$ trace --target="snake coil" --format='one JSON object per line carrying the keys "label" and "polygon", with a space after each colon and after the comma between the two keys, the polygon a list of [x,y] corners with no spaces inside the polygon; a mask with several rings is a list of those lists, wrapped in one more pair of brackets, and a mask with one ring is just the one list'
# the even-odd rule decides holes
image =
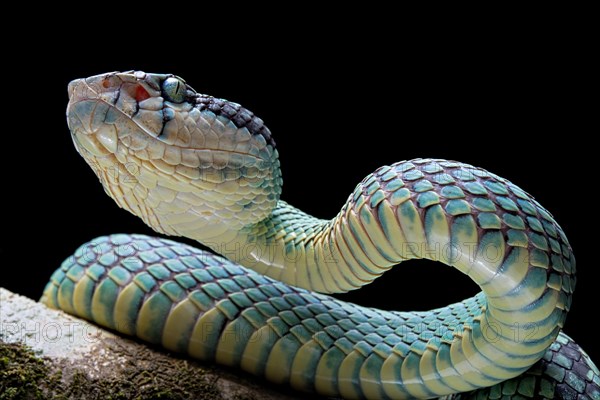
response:
{"label": "snake coil", "polygon": [[[567,238],[552,216],[527,193],[508,181],[482,169],[452,161],[428,159],[406,161],[379,168],[359,184],[335,218],[321,221],[279,200],[282,182],[275,142],[263,121],[238,104],[197,93],[178,76],[130,71],[74,80],[69,86],[68,124],[76,147],[118,205],[136,215],[158,232],[196,239],[228,259],[171,241],[139,235],[110,235],[85,244],[52,275],[41,301],[118,331],[203,360],[214,360],[301,390],[348,398],[391,399],[449,397],[458,398],[600,398],[598,370],[573,341],[561,332],[575,285],[575,259]],[[483,292],[462,302],[426,312],[383,311],[346,303],[325,295],[360,288],[404,260],[424,257],[451,265],[475,281]]]}

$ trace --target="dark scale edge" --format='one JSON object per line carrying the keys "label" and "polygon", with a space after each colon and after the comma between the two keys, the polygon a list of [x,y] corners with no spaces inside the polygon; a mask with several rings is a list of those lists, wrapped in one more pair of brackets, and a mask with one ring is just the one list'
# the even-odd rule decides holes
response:
{"label": "dark scale edge", "polygon": [[[461,198],[472,204],[474,198],[487,198],[495,204],[496,208],[494,212],[502,221],[504,214],[518,215],[526,222],[529,215],[524,212],[520,206],[517,211],[510,211],[503,208],[496,199],[500,196],[486,189],[487,195],[472,194],[464,185],[470,182],[476,182],[483,185],[485,181],[499,182],[506,187],[510,182],[486,170],[458,162],[434,159],[418,159],[408,161],[414,165],[414,169],[422,172],[425,177],[412,181],[408,181],[401,175],[397,176],[403,180],[404,184],[412,193],[411,200],[415,201],[415,192],[413,188],[416,183],[423,179],[429,180],[438,194],[443,186],[455,186],[462,189],[465,196]],[[462,180],[457,178],[453,184],[440,184],[432,181],[431,178],[440,172],[430,173],[423,169],[427,164],[449,162],[457,164],[467,172],[474,171],[483,171],[489,175],[485,177],[474,176],[472,180]],[[557,238],[558,242],[567,246],[571,252],[568,258],[561,254],[562,258],[572,262],[572,272],[562,274],[563,278],[567,275],[571,281],[570,293],[566,293],[563,286],[560,290],[568,295],[574,292],[575,270],[574,259],[571,246],[561,238]],[[503,222],[500,229],[492,228],[483,228],[476,222],[476,227],[480,238],[486,233],[492,231],[500,231],[504,237],[505,243],[508,243],[508,232],[511,228]],[[518,198],[513,191],[509,189],[509,194],[504,196],[517,204]],[[453,176],[452,172],[459,167],[443,167],[442,173]],[[547,268],[547,280],[550,280],[550,275],[557,273],[549,262]],[[524,192],[529,196],[529,200],[539,208],[547,212],[532,196]],[[418,207],[419,216],[424,222],[426,208]],[[482,212],[472,207],[472,215],[475,221]],[[570,306],[570,301],[566,304],[566,308],[562,313],[563,324]],[[440,196],[440,204],[445,209],[448,199]],[[534,247],[532,241],[529,239],[527,250],[531,252]],[[508,250],[504,255],[502,263],[509,257],[510,253]],[[543,252],[549,255],[555,254],[550,249]],[[548,241],[549,235],[545,232],[541,235]],[[560,230],[558,223],[553,220],[553,225]],[[405,162],[392,164],[392,168]],[[448,216],[453,221],[457,216]],[[542,219],[539,214],[536,219]],[[546,291],[551,289],[547,286]]]}
{"label": "dark scale edge", "polygon": [[256,116],[249,110],[236,103],[206,95],[198,94],[195,100],[196,106],[200,111],[209,110],[218,116],[222,116],[229,119],[239,128],[247,128],[250,133],[254,135],[262,135],[266,142],[274,148],[276,144],[269,130],[261,119]]}
{"label": "dark scale edge", "polygon": [[500,393],[509,399],[513,397],[537,399],[559,399],[596,400],[600,399],[600,390],[598,370],[590,359],[572,339],[563,333],[551,346],[546,352],[543,358],[522,375],[501,383],[497,387],[480,389],[472,392],[457,394],[446,397],[447,400],[473,400],[483,398],[497,398]]}

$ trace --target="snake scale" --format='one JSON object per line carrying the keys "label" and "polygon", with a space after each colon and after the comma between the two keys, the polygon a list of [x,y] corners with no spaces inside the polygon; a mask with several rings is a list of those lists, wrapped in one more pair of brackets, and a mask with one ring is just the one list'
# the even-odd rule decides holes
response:
{"label": "snake scale", "polygon": [[[550,214],[523,190],[506,180],[480,168],[447,160],[419,159],[384,166],[365,177],[333,220],[317,219],[280,200],[282,181],[276,144],[264,122],[239,104],[197,93],[181,77],[130,71],[109,73],[72,81],[69,85],[68,123],[76,148],[97,175],[107,193],[121,207],[133,213],[158,232],[195,239],[226,258],[162,238],[121,234],[97,238],[78,249],[52,276],[42,296],[43,303],[188,356],[238,368],[295,389],[348,399],[461,398],[491,399],[532,398],[600,399],[599,369],[562,330],[575,286],[575,259],[566,236]],[[372,309],[344,302],[327,295],[360,288],[404,260],[424,257],[453,266],[476,282],[483,291],[468,300],[426,312],[400,312]]]}

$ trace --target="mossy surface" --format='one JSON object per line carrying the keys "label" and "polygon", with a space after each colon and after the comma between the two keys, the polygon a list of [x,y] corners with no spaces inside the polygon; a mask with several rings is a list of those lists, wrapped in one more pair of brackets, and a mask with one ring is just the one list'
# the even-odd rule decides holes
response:
{"label": "mossy surface", "polygon": [[[103,329],[94,327],[85,322],[8,291],[0,287],[0,295],[2,328],[0,332],[0,400],[31,399],[171,399],[276,400],[285,399],[292,400],[306,398],[304,394],[295,393],[291,388],[274,385],[238,370],[203,363],[130,338],[121,337]],[[55,337],[44,334],[47,326],[54,327],[63,327],[62,334]]]}
{"label": "mossy surface", "polygon": [[60,388],[60,372],[53,372],[47,362],[38,356],[29,348],[21,344],[7,344],[0,341],[0,400],[62,398],[59,396]]}
{"label": "mossy surface", "polygon": [[[0,400],[33,399],[107,399],[111,400],[124,399],[162,399],[169,400],[194,398],[211,400],[223,398],[212,376],[212,382],[203,369],[179,359],[172,360],[151,358],[151,351],[135,354],[137,362],[116,366],[107,374],[95,377],[84,364],[62,375],[63,366],[54,364],[49,360],[38,356],[29,348],[21,344],[8,344],[0,342]],[[254,400],[245,393],[239,400]],[[130,348],[122,347],[116,350],[127,352]],[[104,366],[110,370],[111,365]]]}

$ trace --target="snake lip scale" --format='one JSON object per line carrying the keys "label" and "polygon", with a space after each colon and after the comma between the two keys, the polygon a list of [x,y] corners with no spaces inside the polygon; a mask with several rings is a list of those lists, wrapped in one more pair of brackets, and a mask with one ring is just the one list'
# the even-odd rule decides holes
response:
{"label": "snake lip scale", "polygon": [[[121,207],[139,217],[157,232],[197,240],[222,256],[164,239],[132,234],[103,236],[83,245],[54,272],[40,300],[48,305],[194,358],[234,367],[299,390],[350,399],[396,399],[419,398],[473,399],[528,398],[600,399],[600,372],[584,352],[562,330],[575,286],[575,258],[566,236],[549,212],[520,187],[488,171],[455,161],[419,158],[381,167],[361,181],[332,220],[316,219],[280,199],[283,184],[275,140],[262,120],[237,103],[200,94],[177,75],[128,71],[107,73],[70,82],[67,119],[75,147],[96,174],[106,193]],[[453,266],[474,280],[482,291],[470,299],[426,312],[383,311],[343,302],[327,295],[360,288],[407,259],[427,258]]]}

